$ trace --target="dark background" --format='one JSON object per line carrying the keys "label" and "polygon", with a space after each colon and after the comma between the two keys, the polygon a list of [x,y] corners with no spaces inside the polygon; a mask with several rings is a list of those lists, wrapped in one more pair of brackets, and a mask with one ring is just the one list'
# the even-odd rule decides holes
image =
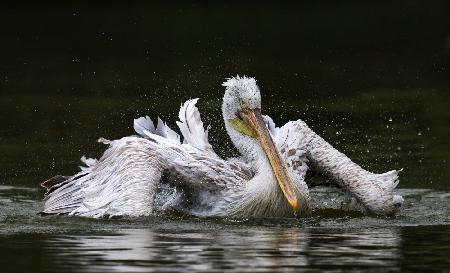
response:
{"label": "dark background", "polygon": [[180,104],[190,98],[201,97],[198,105],[204,121],[212,126],[210,135],[214,148],[225,157],[236,154],[224,133],[220,112],[220,104],[223,91],[221,84],[226,78],[238,74],[256,77],[262,91],[264,112],[272,116],[278,125],[300,118],[306,121],[314,130],[366,168],[378,172],[403,168],[400,187],[416,187],[449,189],[450,167],[449,113],[450,7],[449,1],[344,1],[304,1],[298,2],[203,3],[96,3],[60,4],[51,2],[30,4],[3,4],[0,10],[0,184],[35,186],[43,179],[56,174],[70,174],[75,172],[81,155],[99,157],[105,147],[96,143],[98,137],[113,139],[132,134],[132,119],[141,115],[160,116],[171,125],[175,125]]}

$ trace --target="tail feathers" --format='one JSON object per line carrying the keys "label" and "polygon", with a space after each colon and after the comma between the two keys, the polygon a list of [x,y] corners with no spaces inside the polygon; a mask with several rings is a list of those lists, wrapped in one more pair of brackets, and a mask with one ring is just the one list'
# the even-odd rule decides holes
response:
{"label": "tail feathers", "polygon": [[45,195],[44,199],[45,203],[43,213],[48,214],[63,214],[71,212],[73,210],[72,206],[78,206],[81,201],[78,196],[76,199],[73,195],[75,194],[73,184],[81,177],[77,175],[52,186]]}
{"label": "tail feathers", "polygon": [[67,214],[71,212],[75,209],[79,207],[83,200],[83,198],[80,191],[81,189],[80,185],[77,184],[78,180],[73,180],[73,179],[64,182],[58,185],[51,189],[52,194],[47,194],[44,199],[45,203],[43,213],[48,214]]}
{"label": "tail feathers", "polygon": [[[76,182],[80,180],[92,170],[92,167],[99,163],[97,159],[89,158],[82,156],[81,160],[86,166],[80,166],[81,172],[73,176],[65,176],[57,175],[40,184],[47,189],[44,200],[48,201],[44,210],[43,213],[48,214],[62,214],[71,212],[75,207],[79,207],[81,202],[82,202],[80,192],[81,187],[76,187]],[[59,192],[56,194],[51,194],[55,192]]]}
{"label": "tail feathers", "polygon": [[183,143],[188,144],[196,148],[204,151],[211,152],[215,154],[208,140],[208,130],[204,129],[200,114],[196,106],[198,99],[192,99],[185,102],[181,107],[179,113],[179,120],[181,120],[177,122],[178,127],[179,127],[184,139]]}
{"label": "tail feathers", "polygon": [[[125,215],[135,216],[148,215],[153,209],[153,199],[154,189],[161,177],[162,171],[160,157],[152,150],[154,143],[138,137],[126,137],[112,142],[99,161],[93,159],[81,158],[86,165],[85,169],[68,179],[58,178],[46,183],[47,186],[53,185],[45,196],[43,214],[64,214],[94,217]],[[156,136],[169,141],[166,137]]]}

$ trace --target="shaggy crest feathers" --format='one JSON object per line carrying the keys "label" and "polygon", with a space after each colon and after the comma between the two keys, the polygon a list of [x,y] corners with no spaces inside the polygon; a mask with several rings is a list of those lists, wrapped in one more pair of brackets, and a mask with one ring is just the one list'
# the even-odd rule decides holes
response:
{"label": "shaggy crest feathers", "polygon": [[238,75],[235,77],[231,77],[226,79],[226,81],[221,85],[228,88],[231,88],[235,87],[241,89],[245,89],[256,86],[256,79],[252,77],[248,77],[244,75],[245,76],[241,77]]}
{"label": "shaggy crest feathers", "polygon": [[241,110],[244,106],[252,109],[261,108],[261,96],[259,87],[258,87],[254,78],[245,76],[241,77],[238,76],[227,79],[222,85],[226,87],[225,94],[223,100],[223,104],[222,108],[223,112],[225,118],[237,111]]}

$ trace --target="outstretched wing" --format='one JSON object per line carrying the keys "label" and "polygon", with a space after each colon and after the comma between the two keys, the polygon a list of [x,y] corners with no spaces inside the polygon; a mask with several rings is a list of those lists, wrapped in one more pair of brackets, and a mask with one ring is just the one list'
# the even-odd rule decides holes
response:
{"label": "outstretched wing", "polygon": [[310,129],[303,121],[299,120],[287,123],[283,128],[290,131],[290,134],[303,139],[302,146],[306,151],[306,157],[311,165],[317,170],[330,177],[334,183],[348,191],[354,197],[370,212],[380,214],[386,214],[394,212],[404,202],[402,197],[394,194],[394,190],[399,182],[398,177],[398,171],[394,170],[383,174],[376,174],[365,170],[350,159],[345,155],[334,148],[327,142]]}
{"label": "outstretched wing", "polygon": [[[156,129],[149,117],[143,117],[135,120],[134,127],[138,134],[163,148],[159,150],[162,158],[171,158],[165,164],[166,171],[172,175],[171,181],[177,189],[182,189],[183,193],[190,196],[185,198],[193,201],[199,208],[190,208],[190,213],[206,215],[209,213],[214,215],[214,211],[204,207],[216,204],[210,208],[221,210],[220,203],[227,204],[231,200],[224,200],[228,197],[218,194],[224,191],[240,191],[254,175],[250,166],[243,161],[235,158],[234,159],[224,160],[217,155],[214,151],[208,140],[208,132],[204,128],[197,108],[196,107],[197,99],[193,99],[185,102],[180,108],[178,125],[183,137],[182,143],[179,137],[168,137],[158,132],[158,127],[166,127],[168,128],[160,131],[173,131],[163,123],[159,121]],[[202,202],[209,199],[209,202]],[[176,207],[180,208],[177,203]]]}
{"label": "outstretched wing", "polygon": [[[180,136],[159,118],[156,126],[148,116],[134,120],[134,130],[143,137],[127,137],[114,141],[100,140],[110,146],[99,160],[91,159],[84,159],[85,167],[81,167],[81,172],[71,177],[57,176],[43,183],[44,187],[48,188],[43,213],[52,214],[66,214],[92,217],[117,216],[124,215],[133,216],[148,215],[153,211],[154,197],[158,183],[164,170],[178,177],[176,185],[189,191],[214,195],[215,192],[241,187],[254,175],[248,165],[237,160],[223,160],[214,152],[209,142],[197,109],[195,105],[198,100],[189,100],[181,108],[179,126],[184,139],[183,144],[180,140]],[[225,204],[230,200],[216,200]]]}
{"label": "outstretched wing", "polygon": [[47,187],[48,191],[45,200],[43,214],[65,214],[91,217],[120,216],[124,215],[131,216],[139,216],[148,215],[152,212],[153,198],[157,184],[161,177],[162,170],[161,161],[152,142],[143,138],[133,137],[127,137],[114,141],[108,142],[110,146],[99,160],[88,159],[82,158],[86,165],[79,173],[71,177],[58,177],[44,182],[43,186]]}

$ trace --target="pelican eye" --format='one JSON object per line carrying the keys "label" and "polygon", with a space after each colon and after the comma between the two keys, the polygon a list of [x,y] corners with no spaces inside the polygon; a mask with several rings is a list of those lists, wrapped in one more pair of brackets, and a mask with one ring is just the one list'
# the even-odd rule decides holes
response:
{"label": "pelican eye", "polygon": [[240,111],[238,111],[235,113],[236,119],[241,119],[239,120],[243,121],[243,117],[241,113],[243,112]]}

